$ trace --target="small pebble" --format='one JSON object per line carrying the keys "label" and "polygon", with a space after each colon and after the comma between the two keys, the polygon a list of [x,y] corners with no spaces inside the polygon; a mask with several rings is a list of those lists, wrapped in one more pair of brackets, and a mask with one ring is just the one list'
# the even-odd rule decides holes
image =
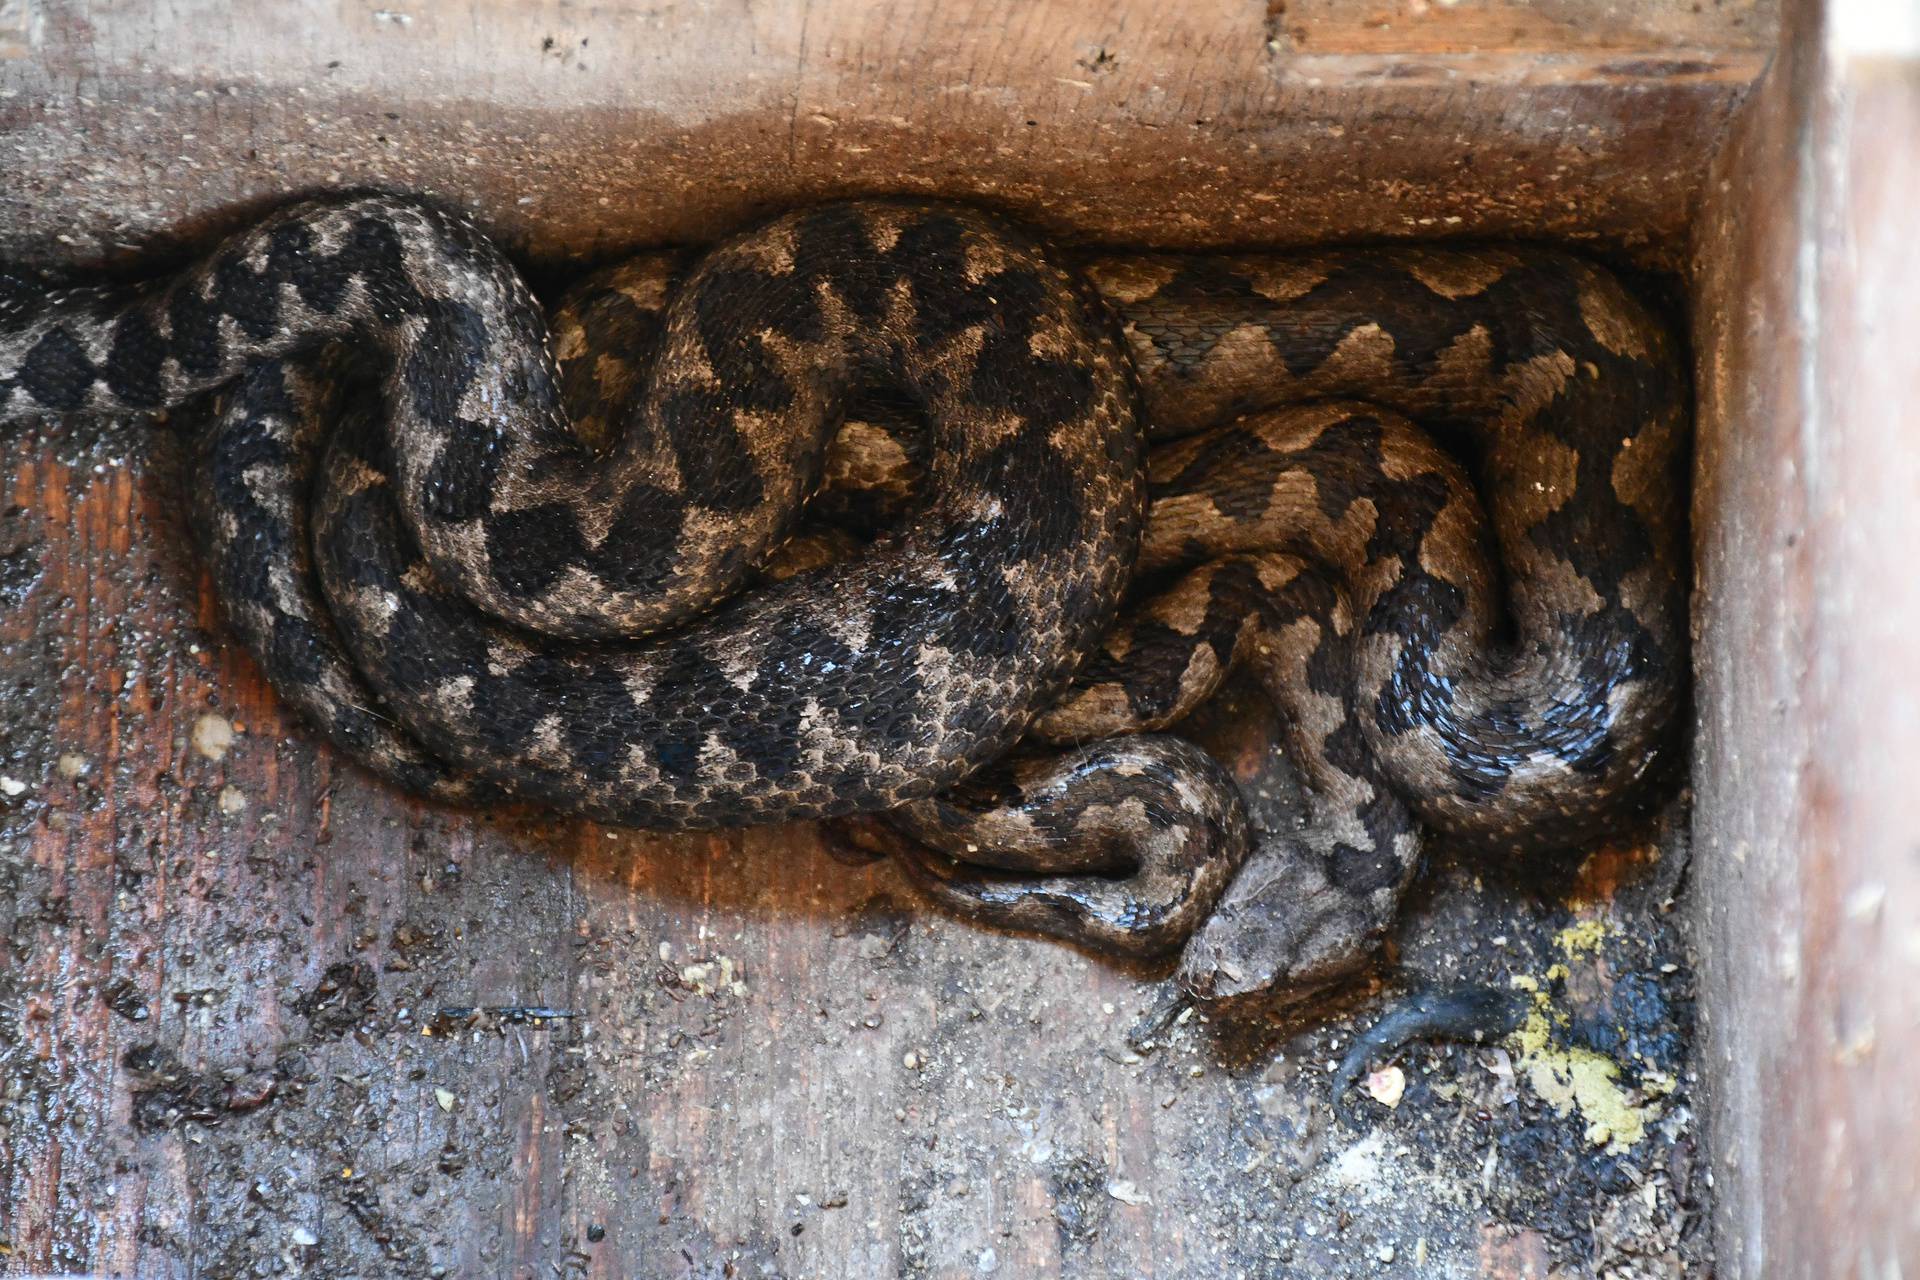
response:
{"label": "small pebble", "polygon": [[219,793],[217,802],[220,813],[231,816],[244,812],[248,806],[247,796],[236,786],[228,785],[223,787]]}
{"label": "small pebble", "polygon": [[224,759],[235,741],[234,726],[225,718],[211,712],[197,718],[192,731],[192,744],[197,752],[210,761],[218,762]]}
{"label": "small pebble", "polygon": [[1375,1100],[1390,1109],[1397,1108],[1404,1094],[1407,1080],[1403,1071],[1398,1065],[1391,1065],[1366,1076],[1365,1091]]}

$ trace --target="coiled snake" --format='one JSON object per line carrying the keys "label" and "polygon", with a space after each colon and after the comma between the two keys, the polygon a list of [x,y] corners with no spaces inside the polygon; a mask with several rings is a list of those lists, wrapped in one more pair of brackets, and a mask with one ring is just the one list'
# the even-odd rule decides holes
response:
{"label": "coiled snake", "polygon": [[[1608,272],[1547,250],[1397,249],[1219,257],[1101,256],[1073,263],[992,214],[934,202],[854,201],[790,213],[693,259],[643,257],[587,282],[548,323],[515,269],[466,221],[409,198],[371,194],[300,203],[229,239],[197,266],[149,289],[39,291],[0,277],[0,422],[54,413],[159,410],[223,388],[197,443],[206,491],[195,519],[230,621],[285,698],[354,758],[408,790],[467,802],[506,796],[633,827],[711,827],[884,812],[903,866],[930,895],[975,917],[1141,955],[1186,946],[1181,977],[1202,997],[1300,991],[1338,978],[1365,960],[1417,865],[1421,823],[1509,851],[1561,845],[1629,812],[1669,750],[1686,668],[1680,569],[1684,388],[1670,337]],[[1239,667],[1279,708],[1307,800],[1302,829],[1256,838],[1222,766],[1168,731]],[[794,540],[805,518],[859,509],[840,532]]]}

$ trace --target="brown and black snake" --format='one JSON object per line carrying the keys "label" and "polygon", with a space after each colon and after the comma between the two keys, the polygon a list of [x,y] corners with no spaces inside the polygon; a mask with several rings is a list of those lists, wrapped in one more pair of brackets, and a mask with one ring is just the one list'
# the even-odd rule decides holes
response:
{"label": "brown and black snake", "polygon": [[[1064,256],[996,215],[952,205],[879,199],[789,213],[697,256],[647,255],[583,282],[548,319],[514,267],[467,221],[411,197],[348,193],[292,206],[225,241],[197,266],[147,287],[44,289],[0,275],[0,419],[167,409],[217,390],[197,432],[197,527],[229,619],[281,695],[358,761],[408,790],[467,803],[510,798],[637,828],[712,827],[853,816],[932,897],[973,917],[1135,955],[1185,948],[1180,976],[1202,998],[1299,992],[1363,964],[1417,866],[1423,826],[1509,853],[1586,841],[1634,811],[1671,755],[1687,666],[1681,564],[1686,393],[1672,337],[1610,272],[1573,254],[1536,248],[1391,248],[1229,256]],[[1282,716],[1307,803],[1299,831],[1256,835],[1222,766],[1177,735],[1180,721],[1235,671],[1259,684]]]}

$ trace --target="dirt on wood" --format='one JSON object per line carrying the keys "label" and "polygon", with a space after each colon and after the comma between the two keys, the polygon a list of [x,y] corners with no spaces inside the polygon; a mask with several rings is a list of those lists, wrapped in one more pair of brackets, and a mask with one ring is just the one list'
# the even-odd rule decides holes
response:
{"label": "dirt on wood", "polygon": [[[1628,1277],[1706,1274],[1705,1179],[1692,1107],[1691,969],[1673,910],[1687,872],[1679,808],[1647,842],[1599,849],[1548,874],[1436,856],[1378,979],[1305,1016],[1227,1025],[1172,1002],[1164,973],[1123,969],[1056,945],[988,933],[926,910],[886,863],[842,861],[812,828],[658,839],[520,815],[415,806],[340,763],[286,718],[214,622],[180,516],[191,490],[175,443],[147,426],[72,426],[4,446],[0,636],[0,907],[9,946],[0,979],[0,1234],[7,1272],[199,1277],[690,1276]],[[1382,1065],[1335,1117],[1328,1077],[1351,1037],[1410,987],[1522,984],[1536,1015],[1521,1035],[1496,1044],[1415,1048]],[[1289,821],[1290,784],[1261,719],[1227,700],[1204,731],[1240,772],[1262,822]]]}

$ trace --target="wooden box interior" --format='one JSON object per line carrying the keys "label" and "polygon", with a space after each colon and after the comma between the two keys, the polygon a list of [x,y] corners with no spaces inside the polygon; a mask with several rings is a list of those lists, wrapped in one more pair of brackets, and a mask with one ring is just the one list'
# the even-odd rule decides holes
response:
{"label": "wooden box interior", "polygon": [[[1393,239],[1540,239],[1575,243],[1670,280],[1691,322],[1697,381],[1695,712],[1690,912],[1721,1276],[1880,1274],[1920,1256],[1913,1206],[1920,1107],[1899,1066],[1918,1047],[1920,832],[1919,445],[1920,252],[1909,229],[1920,184],[1920,35],[1900,2],[1777,0],[1067,0],[767,0],[764,4],[451,0],[425,5],[0,0],[0,262],[113,271],[176,257],[297,191],[362,184],[418,189],[470,210],[515,253],[552,277],[633,246],[702,242],[784,206],[858,192],[917,192],[990,201],[1070,242],[1189,248]],[[35,512],[37,579],[0,617],[1,673],[18,682],[1,763],[64,796],[60,759],[82,759],[90,790],[17,819],[11,1030],[32,1099],[0,1154],[9,1256],[29,1269],[221,1275],[206,1222],[310,1197],[401,1273],[552,1274],[630,1274],[862,1274],[1205,1274],[1178,1206],[1252,1185],[1155,1158],[1170,1129],[1222,1122],[1204,1099],[1162,1111],[1162,1083],[1116,1084],[1099,1035],[1050,1100],[996,1101],[1047,1038],[1080,1036],[1103,1005],[1137,998],[1136,978],[1050,947],[942,930],[895,960],[912,908],[885,871],[836,864],[807,830],[665,840],[440,812],[393,796],[311,744],[217,631],[164,478],[60,438],[0,442],[8,504]],[[305,1150],[293,1190],[201,1186],[195,1169],[244,1125],[142,1129],[128,1055],[158,1040],[186,1066],[240,1063],[208,1089],[264,1089],[299,999],[353,999],[360,964],[386,981],[438,947],[469,958],[459,996],[567,1007],[671,976],[706,1013],[602,1018],[591,1030],[621,1089],[580,1085],[581,1044],[513,1028],[466,1052],[464,1083],[449,1088],[445,1060],[385,1057],[343,1035],[305,1048],[343,1136]],[[1063,1166],[1044,1152],[967,1193],[927,1153],[980,1124],[1039,1125],[1018,1106],[1060,1108],[1102,1141],[1103,1240],[1076,1256],[1056,1210]],[[351,1191],[370,1148],[455,1163],[437,1252],[395,1255],[392,1237],[422,1213],[404,1187]],[[949,1022],[999,1018],[1003,1000],[1024,1011],[957,1064],[928,1059]],[[1454,1262],[1493,1275],[1545,1274],[1541,1257],[1497,1242]],[[209,708],[243,730],[219,760],[191,740]],[[63,920],[27,914],[21,875],[56,887]],[[1404,1245],[1397,1261],[1357,1258],[1353,1274],[1423,1274]],[[112,1011],[126,987],[155,997],[152,1026]],[[589,1223],[629,1252],[590,1249]]]}

